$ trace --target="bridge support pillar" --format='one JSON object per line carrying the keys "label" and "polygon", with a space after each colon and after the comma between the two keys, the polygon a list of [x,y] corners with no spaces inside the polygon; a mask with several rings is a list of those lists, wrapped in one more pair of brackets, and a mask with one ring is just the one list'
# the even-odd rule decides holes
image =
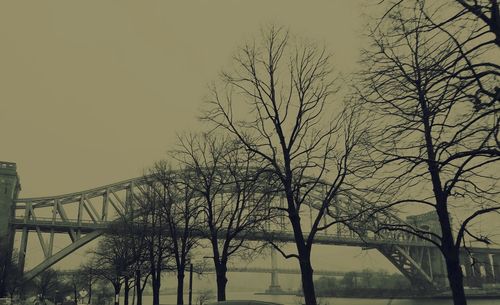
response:
{"label": "bridge support pillar", "polygon": [[[443,288],[449,286],[447,275],[446,264],[443,256],[440,250],[434,247],[427,249],[427,255],[424,260],[421,255],[418,255],[419,252],[416,248],[412,257],[427,275],[432,280],[432,284],[437,288]],[[441,226],[437,215],[435,211],[432,211],[417,215],[408,216],[407,220],[411,225],[420,229],[440,235],[441,231]]]}
{"label": "bridge support pillar", "polygon": [[272,271],[271,276],[271,283],[266,293],[273,294],[279,293],[283,291],[282,290],[279,284],[278,279],[278,273],[277,271],[278,267],[276,253],[276,251],[273,247],[271,250],[271,267]]}
{"label": "bridge support pillar", "polygon": [[481,274],[481,284],[488,283],[492,283],[494,282],[494,278],[492,265],[489,254],[483,253],[479,254],[476,254],[477,264],[479,264],[479,268],[482,269],[484,268],[484,274]]}
{"label": "bridge support pillar", "polygon": [[[15,215],[15,206],[14,202],[20,190],[20,185],[15,163],[0,161],[0,263],[5,265],[10,263],[12,259],[12,254],[15,231],[11,227],[10,221]],[[0,274],[3,278],[0,282],[0,298],[5,296],[6,293],[5,288],[2,284],[7,275],[4,271],[3,274]]]}
{"label": "bridge support pillar", "polygon": [[500,254],[493,254],[492,257],[492,264],[495,282],[496,283],[500,283]]}
{"label": "bridge support pillar", "polygon": [[434,282],[440,287],[444,287],[449,286],[449,283],[447,277],[447,273],[445,261],[443,256],[440,250],[432,248],[433,249],[428,249],[430,250],[430,254],[431,262],[430,262],[432,273],[432,277]]}

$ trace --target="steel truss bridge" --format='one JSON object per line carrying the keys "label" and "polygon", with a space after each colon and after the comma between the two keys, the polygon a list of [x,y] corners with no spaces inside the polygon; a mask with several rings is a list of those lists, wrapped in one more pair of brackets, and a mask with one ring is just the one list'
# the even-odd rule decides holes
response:
{"label": "steel truss bridge", "polygon": [[[103,234],[114,220],[130,211],[145,192],[147,177],[137,178],[74,193],[54,196],[30,198],[18,198],[20,185],[15,163],[0,162],[0,237],[8,237],[12,247],[15,233],[21,233],[19,252],[19,265],[24,269],[26,258],[31,249],[28,249],[28,236],[34,233],[44,256],[43,260],[30,270],[25,271],[24,275],[27,279],[32,278],[70,254]],[[363,220],[364,227],[363,234],[358,230],[354,231],[341,224],[317,234],[315,244],[352,246],[378,250],[404,275],[417,287],[442,289],[447,286],[445,262],[440,251],[430,243],[419,239],[409,233],[390,231],[377,231],[381,224],[400,224],[406,222],[392,214],[385,213]],[[468,255],[461,255],[466,285],[480,285],[486,283],[500,283],[500,250],[484,247],[474,247],[467,249],[472,253],[474,260]],[[269,228],[269,232],[259,232],[251,235],[251,239],[257,241],[267,241],[271,238],[277,242],[294,242],[292,231],[286,228],[283,218],[280,224]],[[433,214],[413,215],[413,220],[429,228],[438,228],[437,220]],[[271,257],[272,273],[271,288],[278,287],[276,255],[273,251]],[[54,242],[57,236],[69,236],[68,243],[62,248],[55,251]],[[311,215],[315,209],[312,202],[308,207]],[[277,204],[283,204],[283,198],[279,198]]]}

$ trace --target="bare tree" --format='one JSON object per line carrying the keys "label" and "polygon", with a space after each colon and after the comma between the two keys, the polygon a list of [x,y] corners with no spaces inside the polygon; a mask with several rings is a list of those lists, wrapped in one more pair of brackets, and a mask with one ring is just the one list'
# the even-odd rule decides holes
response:
{"label": "bare tree", "polygon": [[494,39],[489,42],[496,44],[497,47],[500,47],[500,12],[498,0],[452,0],[460,10],[455,12],[454,14],[445,19],[440,22],[441,25],[445,25],[449,23],[460,22],[464,17],[469,19],[472,16],[483,25],[483,33],[490,33],[494,35]]}
{"label": "bare tree", "polygon": [[263,228],[264,222],[270,219],[273,214],[267,204],[272,197],[260,181],[260,177],[265,172],[263,168],[256,168],[253,163],[253,153],[247,153],[227,137],[205,134],[181,137],[179,147],[172,155],[184,166],[186,174],[185,183],[200,200],[204,217],[204,225],[207,231],[207,237],[210,241],[216,275],[218,301],[226,300],[227,265],[231,257],[241,254],[253,246],[247,238],[255,231]]}
{"label": "bare tree", "polygon": [[[462,63],[461,67],[453,72],[453,76],[466,81],[468,85],[476,89],[469,91],[471,97],[470,101],[477,108],[486,108],[497,107],[500,100],[500,88],[496,79],[500,74],[500,65],[498,53],[500,49],[500,24],[499,5],[497,0],[439,0],[433,1],[417,0],[418,5],[423,17],[427,20],[426,28],[430,31],[440,32],[448,37],[450,43],[456,50],[456,54]],[[399,10],[411,9],[416,1],[398,0],[391,1],[381,1],[389,4],[383,16],[379,21],[379,25]]]}
{"label": "bare tree", "polygon": [[83,264],[82,264],[78,270],[79,275],[80,273],[80,278],[81,284],[86,291],[87,293],[87,304],[91,304],[92,297],[93,287],[96,282],[98,278],[96,274],[97,273],[95,269],[96,268],[92,263],[92,261],[89,261]]}
{"label": "bare tree", "polygon": [[[466,19],[475,19],[482,23],[484,31],[492,34],[495,36],[493,42],[500,48],[500,15],[499,4],[497,0],[447,0],[441,1],[439,9],[446,11],[446,16],[439,21],[439,25],[447,25],[453,23],[459,23]],[[386,1],[382,0],[380,3],[389,2],[388,8],[384,15],[384,17],[390,14],[392,10],[408,4],[406,0],[398,0]]]}
{"label": "bare tree", "polygon": [[137,200],[138,206],[137,212],[141,220],[142,224],[146,228],[146,233],[143,237],[144,241],[145,258],[149,267],[149,275],[151,279],[153,294],[153,305],[159,305],[160,299],[160,292],[162,276],[162,272],[170,267],[169,265],[171,257],[171,235],[163,213],[163,207],[171,204],[170,199],[166,191],[163,187],[160,182],[153,179],[147,179],[145,189],[141,187],[142,193]]}
{"label": "bare tree", "polygon": [[208,289],[204,289],[206,290],[199,291],[197,296],[195,304],[199,305],[203,305],[207,304],[210,300],[214,298],[214,294],[212,290]]}
{"label": "bare tree", "polygon": [[[136,208],[129,208],[124,215],[120,215],[119,219],[114,221],[107,233],[118,236],[128,251],[127,264],[129,272],[127,275],[131,278],[127,278],[125,285],[126,290],[130,289],[132,284],[135,286],[135,298],[138,305],[142,305],[143,292],[146,286],[148,280],[151,274],[150,256],[148,250],[148,244],[151,240],[146,238],[150,232],[149,215],[148,211],[141,210],[149,205],[142,203]],[[143,195],[139,201],[143,203],[146,199]],[[128,292],[124,295],[128,296]]]}
{"label": "bare tree", "polygon": [[[322,222],[326,214],[334,215],[333,208],[336,197],[354,185],[348,186],[346,178],[355,172],[351,157],[356,154],[355,148],[360,139],[359,120],[343,107],[343,103],[333,103],[332,98],[335,92],[334,79],[329,55],[326,50],[312,43],[291,41],[288,32],[280,28],[272,27],[262,31],[262,40],[244,45],[234,58],[235,70],[222,75],[223,87],[214,86],[204,119],[227,131],[239,140],[248,152],[254,153],[279,182],[287,205],[281,209],[287,216],[293,230],[297,252],[284,257],[298,259],[302,275],[302,286],[306,305],[316,304],[311,257],[311,251],[316,234],[332,225],[336,220],[326,223]],[[306,220],[301,219],[300,212],[314,201],[316,210],[311,212],[309,233]]]}
{"label": "bare tree", "polygon": [[[129,266],[131,254],[126,242],[126,237],[122,237],[115,234],[110,234],[100,241],[97,248],[92,253],[94,254],[92,265],[99,267],[93,268],[99,278],[106,280],[113,286],[115,296],[114,301],[115,305],[119,305],[119,296],[122,286],[129,288],[129,281],[132,273]],[[128,290],[125,294],[125,299],[128,304]]]}
{"label": "bare tree", "polygon": [[[473,15],[487,26],[489,32],[495,35],[495,39],[494,41],[498,48],[500,45],[500,13],[499,4],[497,0],[455,0],[463,9],[464,13],[467,14]],[[455,20],[459,17],[455,16],[447,20]]]}
{"label": "bare tree", "polygon": [[59,285],[60,285],[58,272],[52,269],[47,269],[41,273],[33,279],[34,288],[40,299],[43,303],[49,296],[54,296],[55,291],[58,290]]}
{"label": "bare tree", "polygon": [[113,299],[114,295],[112,290],[109,286],[109,282],[100,280],[96,283],[94,290],[94,296],[95,296],[92,302],[98,304],[103,304],[105,305],[110,303],[109,301]]}
{"label": "bare tree", "polygon": [[201,207],[194,196],[195,192],[189,185],[189,181],[185,172],[179,171],[173,171],[165,161],[161,161],[156,163],[150,171],[150,177],[156,182],[161,189],[158,193],[166,195],[166,199],[161,206],[162,216],[170,234],[170,252],[173,257],[177,274],[177,304],[181,305],[184,304],[184,284],[185,270],[189,261],[189,255],[191,251],[198,243],[200,236],[198,233],[200,229],[199,217],[202,211]]}
{"label": "bare tree", "polygon": [[74,303],[78,305],[79,293],[80,285],[82,284],[81,279],[81,274],[79,273],[72,273],[70,274],[65,276],[65,281],[71,288],[72,295]]}
{"label": "bare tree", "polygon": [[[373,158],[380,161],[378,170],[379,186],[385,193],[397,196],[390,198],[388,206],[394,207],[405,204],[420,205],[431,209],[439,220],[441,232],[435,232],[406,224],[386,224],[381,227],[386,230],[398,230],[414,234],[434,244],[441,250],[446,263],[448,280],[453,294],[455,304],[466,304],[463,286],[463,277],[459,258],[461,245],[465,245],[466,236],[478,241],[489,242],[487,238],[474,233],[470,225],[477,217],[500,209],[498,202],[498,171],[493,168],[498,163],[500,154],[498,143],[499,120],[497,107],[475,107],[473,103],[478,87],[456,72],[467,70],[481,52],[469,52],[465,58],[462,46],[457,46],[457,40],[447,33],[436,28],[419,1],[411,7],[395,7],[371,35],[373,47],[364,54],[364,62],[366,69],[362,72],[361,95],[367,109],[376,120],[376,129],[372,130],[373,142]],[[464,219],[455,213],[455,220],[458,227],[455,232],[451,222],[451,215],[460,204],[474,211]]]}
{"label": "bare tree", "polygon": [[131,252],[131,258],[130,267],[133,272],[133,282],[135,285],[135,296],[137,305],[142,305],[143,297],[143,293],[150,275],[150,261],[148,260],[146,248],[147,241],[144,237],[146,236],[148,229],[147,223],[139,221],[138,223],[134,223],[138,219],[132,218],[131,223],[130,223],[124,227],[128,229],[128,235],[127,244]]}

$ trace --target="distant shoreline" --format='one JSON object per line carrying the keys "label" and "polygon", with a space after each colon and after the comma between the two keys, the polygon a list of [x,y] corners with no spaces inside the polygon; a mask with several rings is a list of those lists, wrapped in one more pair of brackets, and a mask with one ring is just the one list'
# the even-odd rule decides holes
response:
{"label": "distant shoreline", "polygon": [[[347,298],[374,299],[452,299],[451,293],[447,293],[445,294],[441,293],[429,295],[425,295],[409,293],[406,291],[388,291],[380,292],[361,290],[353,290],[351,291],[339,291],[335,294],[318,293],[316,297]],[[474,291],[474,293],[466,293],[466,299],[500,299],[500,290],[490,291],[486,291]],[[303,296],[299,292],[284,291],[277,293],[262,292],[254,293],[257,295],[288,295]]]}

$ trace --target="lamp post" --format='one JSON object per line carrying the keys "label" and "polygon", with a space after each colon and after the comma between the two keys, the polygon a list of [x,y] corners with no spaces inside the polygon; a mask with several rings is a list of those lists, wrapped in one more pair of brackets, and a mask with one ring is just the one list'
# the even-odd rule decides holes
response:
{"label": "lamp post", "polygon": [[[192,301],[193,285],[193,263],[190,259],[189,262],[189,288],[188,301],[188,305],[193,305]],[[198,260],[198,261],[193,262],[198,266],[196,272],[199,276],[200,275],[203,273],[200,268],[199,266],[204,264]],[[204,256],[203,259],[212,258],[214,257],[210,257]]]}

